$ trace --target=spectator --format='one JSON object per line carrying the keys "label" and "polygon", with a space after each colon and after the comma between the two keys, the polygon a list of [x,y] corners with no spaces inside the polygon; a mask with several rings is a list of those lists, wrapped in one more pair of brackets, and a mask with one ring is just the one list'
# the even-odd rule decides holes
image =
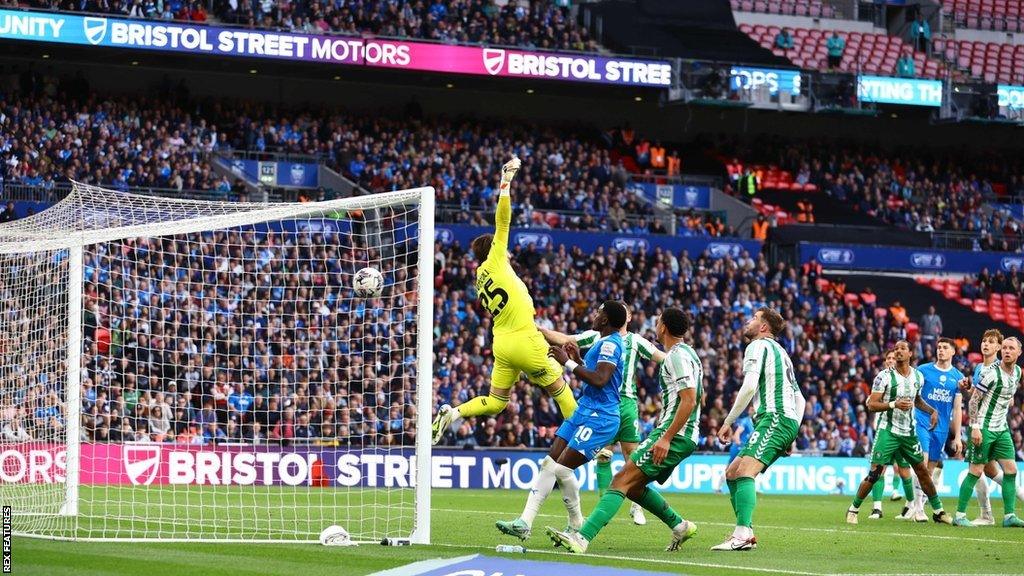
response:
{"label": "spectator", "polygon": [[905,309],[899,300],[895,300],[892,304],[889,309],[892,318],[894,322],[900,325],[903,325],[909,322],[909,318]]}
{"label": "spectator", "polygon": [[922,341],[922,345],[928,345],[935,346],[939,337],[941,337],[943,332],[943,326],[941,318],[936,312],[935,307],[930,305],[924,315],[922,315],[920,322],[920,332]]}
{"label": "spectator", "polygon": [[914,59],[910,52],[906,50],[897,61],[897,76],[904,78],[913,78],[916,76],[915,71],[915,64]]}
{"label": "spectator", "polygon": [[920,12],[911,26],[911,37],[915,50],[921,52],[930,53],[931,31],[929,23],[923,19]]}
{"label": "spectator", "polygon": [[833,35],[826,40],[826,45],[829,69],[834,70],[839,69],[846,46],[846,40],[840,35],[838,31],[833,31]]}
{"label": "spectator", "polygon": [[815,224],[814,209],[813,203],[807,198],[803,198],[796,203],[797,210],[796,217],[797,222],[805,224]]}
{"label": "spectator", "polygon": [[752,225],[752,238],[763,242],[767,240],[769,224],[763,213],[758,215]]}
{"label": "spectator", "polygon": [[794,41],[790,31],[788,28],[782,28],[777,34],[774,41],[776,48],[786,51],[792,50],[794,47]]}

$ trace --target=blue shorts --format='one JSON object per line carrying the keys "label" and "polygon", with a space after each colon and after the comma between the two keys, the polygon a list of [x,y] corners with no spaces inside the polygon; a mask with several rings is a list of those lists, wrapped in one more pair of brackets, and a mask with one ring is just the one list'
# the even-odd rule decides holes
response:
{"label": "blue shorts", "polygon": [[557,436],[567,441],[568,447],[584,455],[587,460],[592,460],[602,448],[612,443],[618,433],[621,421],[618,414],[603,414],[582,408],[578,408],[572,416],[561,424],[556,433]]}
{"label": "blue shorts", "polygon": [[944,450],[946,441],[948,437],[948,428],[937,426],[935,430],[929,430],[927,424],[922,425],[918,424],[916,428],[918,438],[920,442],[923,453],[927,454],[929,461],[933,461],[937,462],[942,460],[946,457]]}
{"label": "blue shorts", "polygon": [[734,442],[730,445],[728,462],[730,463],[738,457],[744,445],[738,442]]}

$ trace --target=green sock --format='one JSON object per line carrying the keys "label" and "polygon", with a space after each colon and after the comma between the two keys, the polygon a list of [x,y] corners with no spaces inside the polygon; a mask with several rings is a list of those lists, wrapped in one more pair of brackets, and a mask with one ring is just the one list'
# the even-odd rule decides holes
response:
{"label": "green sock", "polygon": [[871,490],[871,494],[873,501],[878,502],[884,499],[885,481],[876,481]]}
{"label": "green sock", "polygon": [[621,492],[613,489],[607,491],[601,498],[597,505],[588,517],[580,530],[580,534],[589,541],[592,541],[597,535],[617,513],[625,499],[625,495]]}
{"label": "green sock", "polygon": [[897,474],[894,468],[894,472],[892,478],[892,487],[893,491],[897,491],[901,489],[902,485],[902,479],[898,473]]}
{"label": "green sock", "polygon": [[859,496],[855,494],[852,504],[853,508],[859,509],[863,502],[863,499],[859,497]]}
{"label": "green sock", "polygon": [[906,478],[902,478],[902,486],[904,494],[908,504],[914,501],[914,494],[913,481],[911,476]]}
{"label": "green sock", "polygon": [[960,485],[957,511],[961,513],[965,513],[975,489],[976,484],[979,480],[979,476],[968,473]]}
{"label": "green sock", "polygon": [[939,496],[937,494],[928,498],[928,501],[933,511],[938,511],[943,509],[943,505]]}
{"label": "green sock", "polygon": [[596,477],[599,495],[603,497],[610,486],[612,481],[611,462],[598,461],[596,465]]}
{"label": "green sock", "polygon": [[682,520],[681,516],[677,512],[673,510],[658,491],[652,487],[647,487],[637,503],[643,508],[656,516],[664,523],[671,528],[675,528]]}
{"label": "green sock", "polygon": [[736,478],[736,509],[737,525],[748,527],[752,527],[752,517],[754,509],[756,505],[756,494],[754,478],[748,477]]}
{"label": "green sock", "polygon": [[736,486],[736,480],[726,480],[730,495],[730,500],[731,504],[734,514],[736,513],[736,502],[735,498]]}
{"label": "green sock", "polygon": [[1016,480],[1017,474],[1004,474],[1003,479],[1001,484],[1004,507],[1004,515],[1011,515],[1015,514],[1016,493]]}

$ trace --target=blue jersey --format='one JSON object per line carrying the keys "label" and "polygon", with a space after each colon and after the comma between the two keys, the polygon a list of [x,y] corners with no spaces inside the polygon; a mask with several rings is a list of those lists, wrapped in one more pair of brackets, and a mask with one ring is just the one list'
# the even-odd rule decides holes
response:
{"label": "blue jersey", "polygon": [[734,425],[734,427],[740,427],[741,429],[738,439],[733,443],[734,445],[745,446],[754,429],[754,425],[751,418],[745,414],[739,418]]}
{"label": "blue jersey", "polygon": [[[937,430],[948,430],[953,411],[954,400],[960,393],[958,383],[964,376],[955,366],[945,370],[938,369],[933,362],[917,367],[925,379],[920,394],[924,401],[938,411],[938,421]],[[928,414],[915,408],[917,422],[927,424],[930,420]]]}
{"label": "blue jersey", "polygon": [[601,387],[593,386],[583,383],[582,392],[578,405],[577,411],[584,410],[606,414],[619,414],[619,392],[623,379],[623,371],[624,365],[623,358],[624,344],[620,334],[615,332],[599,340],[589,349],[584,358],[584,364],[586,368],[592,371],[597,369],[598,364],[604,362],[613,364],[617,367],[607,385]]}

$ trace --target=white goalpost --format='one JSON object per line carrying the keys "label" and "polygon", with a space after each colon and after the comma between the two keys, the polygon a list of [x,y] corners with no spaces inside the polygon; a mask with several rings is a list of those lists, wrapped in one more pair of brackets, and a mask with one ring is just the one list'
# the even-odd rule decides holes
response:
{"label": "white goalpost", "polygon": [[[429,543],[430,533],[434,192],[430,187],[322,202],[266,204],[183,200],[134,195],[76,183],[67,198],[41,213],[0,226],[0,502],[12,507],[14,534],[40,538],[123,541],[316,542],[322,529],[339,524],[358,542]],[[354,273],[365,266],[378,269],[386,279],[383,292],[376,298],[358,298],[351,287]]]}

